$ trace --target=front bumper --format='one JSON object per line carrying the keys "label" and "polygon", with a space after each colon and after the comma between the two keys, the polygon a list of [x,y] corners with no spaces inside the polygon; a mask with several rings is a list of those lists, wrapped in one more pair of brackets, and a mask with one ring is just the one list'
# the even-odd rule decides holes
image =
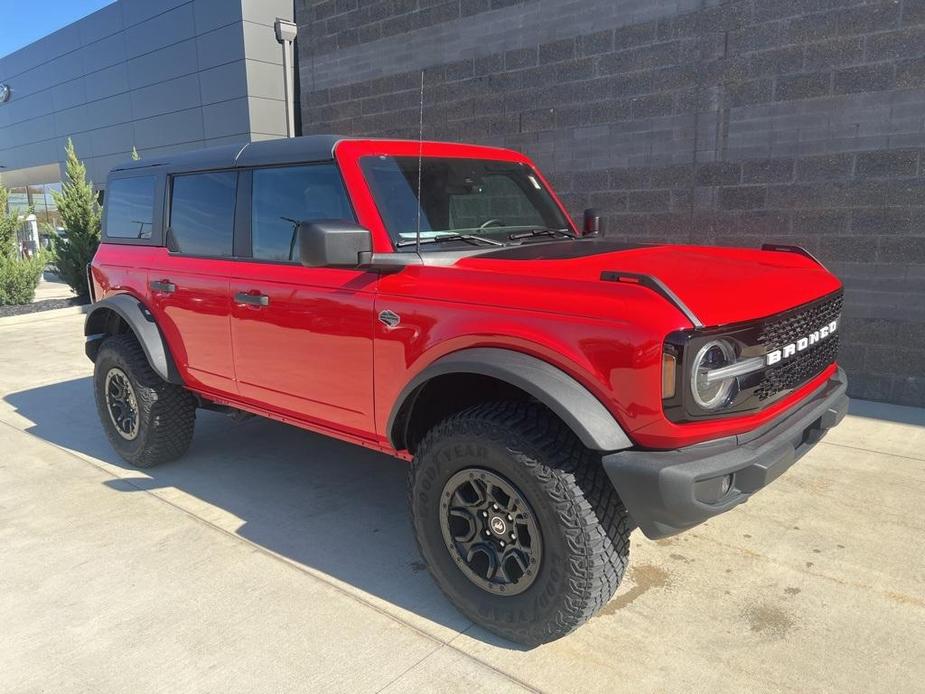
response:
{"label": "front bumper", "polygon": [[[769,484],[790,467],[844,417],[848,410],[847,379],[841,368],[795,410],[758,430],[672,451],[625,450],[603,457],[604,468],[621,497],[630,515],[647,537],[654,539],[669,536],[690,528],[745,501],[754,493]],[[732,475],[730,488],[724,492],[722,486]]]}

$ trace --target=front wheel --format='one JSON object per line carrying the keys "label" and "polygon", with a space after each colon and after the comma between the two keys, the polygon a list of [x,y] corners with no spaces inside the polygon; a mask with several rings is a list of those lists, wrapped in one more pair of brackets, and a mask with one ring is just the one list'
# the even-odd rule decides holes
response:
{"label": "front wheel", "polygon": [[603,470],[597,455],[583,447],[570,430],[545,408],[531,403],[504,402],[480,405],[446,419],[431,430],[423,440],[412,465],[410,485],[412,520],[421,553],[437,583],[454,605],[471,620],[512,641],[533,646],[560,638],[584,623],[613,596],[628,563],[630,524],[624,507]]}

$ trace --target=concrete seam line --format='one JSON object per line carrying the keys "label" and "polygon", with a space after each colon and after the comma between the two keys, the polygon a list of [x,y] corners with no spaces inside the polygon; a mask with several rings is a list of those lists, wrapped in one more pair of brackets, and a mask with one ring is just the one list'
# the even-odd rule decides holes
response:
{"label": "concrete seam line", "polygon": [[450,648],[467,659],[475,662],[530,691],[538,692],[536,688],[451,644],[459,636],[472,628],[472,624],[462,632],[458,632],[448,641],[443,641],[427,633],[418,627],[347,591],[319,572],[314,571],[243,537],[233,532],[226,530],[161,496],[154,490],[146,489],[134,483],[134,478],[119,476],[92,460],[30,432],[19,428],[0,418],[0,424],[55,448],[73,459],[92,466],[112,479],[119,480],[152,497],[183,514],[198,523],[220,533],[237,542],[245,545],[301,573],[322,583],[336,592],[374,611],[396,623],[415,632],[438,646],[419,661],[416,665],[443,647]]}
{"label": "concrete seam line", "polygon": [[385,685],[376,690],[376,694],[379,694],[389,688],[390,686],[398,681],[408,673],[436,653],[444,649],[447,645],[447,643],[443,643],[432,650],[423,656],[385,684]]}
{"label": "concrete seam line", "polygon": [[421,658],[387,683],[375,692],[378,694],[385,691],[394,684],[398,682],[407,674],[416,668],[434,655],[447,648],[481,665],[489,670],[522,687],[529,691],[539,694],[544,694],[543,691],[536,688],[516,678],[481,660],[470,655],[461,649],[453,645],[454,642],[475,627],[477,626],[473,623],[465,629],[454,636],[448,641],[442,644]]}
{"label": "concrete seam line", "polygon": [[[490,664],[486,663],[480,659],[470,656],[469,657],[473,660],[480,663],[493,671],[501,674],[507,679],[537,694],[546,694],[545,690],[539,689],[505,672]],[[475,628],[480,628],[475,623],[471,623],[468,627],[451,638],[446,644],[448,648],[467,656],[469,655],[460,648],[454,645],[454,642],[463,636],[469,633],[469,631]]]}
{"label": "concrete seam line", "polygon": [[862,447],[832,442],[823,440],[819,442],[824,445],[849,449],[849,450],[853,450],[898,458],[918,462],[925,462],[925,458],[921,458],[871,449]]}
{"label": "concrete seam line", "polygon": [[544,694],[542,691],[479,659],[472,656],[454,645],[452,643],[477,625],[473,623],[468,627],[421,658],[387,683],[381,688],[376,690],[376,694],[380,694],[399,681],[407,674],[416,668],[434,655],[445,649],[451,650],[478,664],[529,691],[538,694]]}

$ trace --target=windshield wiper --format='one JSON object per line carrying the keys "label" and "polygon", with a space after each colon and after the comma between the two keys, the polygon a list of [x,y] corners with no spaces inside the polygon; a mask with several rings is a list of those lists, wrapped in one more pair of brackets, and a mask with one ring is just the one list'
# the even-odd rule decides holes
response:
{"label": "windshield wiper", "polygon": [[577,236],[566,229],[538,228],[530,231],[510,234],[508,238],[511,240],[517,240],[545,236],[555,236],[560,235],[569,238],[578,238]]}
{"label": "windshield wiper", "polygon": [[[476,235],[453,233],[430,237],[420,239],[420,245],[437,243],[445,241],[458,241],[460,240],[472,243],[482,242],[494,246],[504,246],[504,243],[491,239]],[[418,240],[409,240],[399,242],[395,244],[396,248],[408,247],[417,245]]]}

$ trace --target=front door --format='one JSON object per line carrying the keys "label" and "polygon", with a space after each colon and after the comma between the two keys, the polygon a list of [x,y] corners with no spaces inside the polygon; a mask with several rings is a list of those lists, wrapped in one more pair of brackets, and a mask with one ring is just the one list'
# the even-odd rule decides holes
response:
{"label": "front door", "polygon": [[323,219],[353,219],[353,214],[338,171],[332,163],[252,170],[250,215],[251,261],[239,260],[230,288],[232,300],[232,335],[238,390],[242,397],[321,426],[365,438],[373,438],[373,307],[378,275],[353,269],[307,268],[298,263],[294,237],[296,222]]}

